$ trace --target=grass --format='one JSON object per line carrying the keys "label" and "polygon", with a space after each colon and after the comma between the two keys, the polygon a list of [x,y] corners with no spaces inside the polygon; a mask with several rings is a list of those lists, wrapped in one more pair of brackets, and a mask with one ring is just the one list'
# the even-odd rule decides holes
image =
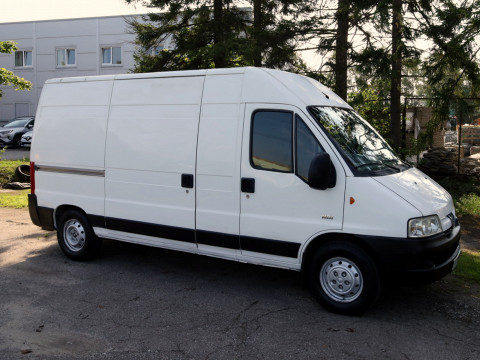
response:
{"label": "grass", "polygon": [[0,163],[0,186],[7,184],[7,183],[20,181],[15,174],[15,169],[20,165],[29,164],[29,160],[1,160]]}
{"label": "grass", "polygon": [[4,192],[0,193],[0,207],[20,208],[24,208],[28,207],[28,195],[30,191],[29,189],[25,190],[16,191],[8,192]]}
{"label": "grass", "polygon": [[453,197],[457,215],[465,215],[480,216],[480,181],[475,176],[452,176],[450,177],[446,177],[436,178],[435,180],[449,192]]}
{"label": "grass", "polygon": [[467,281],[473,281],[480,284],[480,251],[463,250],[458,262],[457,266],[454,272],[455,275],[460,278]]}
{"label": "grass", "polygon": [[[15,174],[15,169],[20,165],[29,164],[28,158],[27,160],[0,160],[0,188],[4,185],[11,182],[22,182]],[[28,199],[27,195],[31,190],[20,190],[22,191],[2,192],[0,194],[0,207],[23,208],[28,207]],[[0,155],[1,158],[1,152]]]}
{"label": "grass", "polygon": [[459,215],[467,215],[480,216],[480,196],[477,194],[470,193],[472,194],[467,194],[460,197],[455,203],[456,210]]}
{"label": "grass", "polygon": [[[476,218],[480,218],[480,183],[479,179],[473,176],[461,176],[455,176],[438,178],[434,179],[447,190],[452,195],[454,202],[457,215],[464,216],[470,216]],[[467,282],[475,282],[480,284],[480,251],[463,250],[459,259],[458,264],[454,272],[455,276]],[[467,229],[473,233],[478,229]],[[472,227],[475,222],[471,221]],[[479,230],[476,234],[480,234]]]}

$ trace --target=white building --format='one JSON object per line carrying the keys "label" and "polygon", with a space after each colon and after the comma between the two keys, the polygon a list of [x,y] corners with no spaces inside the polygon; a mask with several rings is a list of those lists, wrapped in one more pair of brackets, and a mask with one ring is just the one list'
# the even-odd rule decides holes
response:
{"label": "white building", "polygon": [[0,100],[0,122],[4,122],[18,116],[35,115],[40,94],[45,81],[49,78],[126,73],[135,67],[133,57],[135,35],[130,33],[128,25],[123,16],[105,17],[9,23],[0,24],[0,41],[12,40],[17,42],[18,51],[13,54],[0,54],[0,68],[5,68],[12,71],[18,76],[25,78],[33,83],[32,91],[15,91],[10,87],[2,86],[3,96]]}

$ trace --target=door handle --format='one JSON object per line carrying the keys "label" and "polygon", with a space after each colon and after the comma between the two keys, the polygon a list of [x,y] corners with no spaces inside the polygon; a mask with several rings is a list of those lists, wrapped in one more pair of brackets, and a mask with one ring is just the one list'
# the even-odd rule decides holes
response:
{"label": "door handle", "polygon": [[182,174],[181,177],[181,186],[184,188],[193,188],[194,186],[194,176],[191,174]]}
{"label": "door handle", "polygon": [[255,191],[255,179],[253,178],[242,178],[241,181],[241,191],[247,193],[254,193]]}

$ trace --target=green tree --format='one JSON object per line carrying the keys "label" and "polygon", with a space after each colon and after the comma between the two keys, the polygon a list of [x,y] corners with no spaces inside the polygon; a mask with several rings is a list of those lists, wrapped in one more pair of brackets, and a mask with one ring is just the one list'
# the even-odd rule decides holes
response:
{"label": "green tree", "polygon": [[[289,0],[278,1],[266,0],[250,0],[254,10],[239,6],[246,3],[230,0],[149,0],[149,6],[158,12],[149,14],[141,19],[131,19],[130,24],[137,37],[138,50],[134,55],[136,64],[134,71],[138,72],[219,67],[252,66],[266,66],[293,70],[306,68],[296,53],[297,39],[301,37],[311,20],[301,14],[308,13],[311,1]],[[174,45],[173,48],[156,52],[155,48],[170,37]],[[128,4],[139,0],[126,0]]]}
{"label": "green tree", "polygon": [[[20,77],[16,76],[13,72],[8,70],[4,68],[0,68],[0,85],[7,86],[13,86],[15,90],[30,90],[32,87],[32,83]],[[10,54],[17,50],[16,42],[10,41],[0,41],[0,53]],[[0,100],[3,94],[0,89]]]}
{"label": "green tree", "polygon": [[[385,1],[381,0],[375,6],[375,16],[371,18],[370,28],[375,30],[365,34],[363,50],[352,54],[351,62],[362,76],[390,82],[390,138],[394,147],[399,148],[401,144],[401,121],[402,99],[408,92],[406,88],[415,81],[408,76],[409,69],[415,69],[416,76],[424,76],[429,90],[429,94],[420,94],[437,98],[436,106],[440,113],[448,114],[448,102],[454,94],[454,88],[463,86],[465,82],[478,85],[479,69],[476,57],[479,50],[475,40],[479,33],[479,14],[480,0],[465,0],[460,3],[449,0],[412,0],[408,1],[402,0]],[[432,44],[422,48],[419,37]],[[449,76],[459,70],[460,77]]]}
{"label": "green tree", "polygon": [[380,133],[383,137],[388,139],[390,134],[390,122],[388,121],[390,114],[390,104],[389,97],[390,83],[379,79],[366,82],[359,77],[357,80],[358,84],[358,89],[350,93],[349,94],[348,100],[351,106]]}

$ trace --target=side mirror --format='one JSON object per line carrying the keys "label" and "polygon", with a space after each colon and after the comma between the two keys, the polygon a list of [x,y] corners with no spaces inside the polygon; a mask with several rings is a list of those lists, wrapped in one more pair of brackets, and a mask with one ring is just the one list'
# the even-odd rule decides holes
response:
{"label": "side mirror", "polygon": [[308,185],[314,189],[323,190],[334,187],[336,183],[336,171],[328,153],[324,152],[316,155],[312,160],[309,168],[308,179]]}

